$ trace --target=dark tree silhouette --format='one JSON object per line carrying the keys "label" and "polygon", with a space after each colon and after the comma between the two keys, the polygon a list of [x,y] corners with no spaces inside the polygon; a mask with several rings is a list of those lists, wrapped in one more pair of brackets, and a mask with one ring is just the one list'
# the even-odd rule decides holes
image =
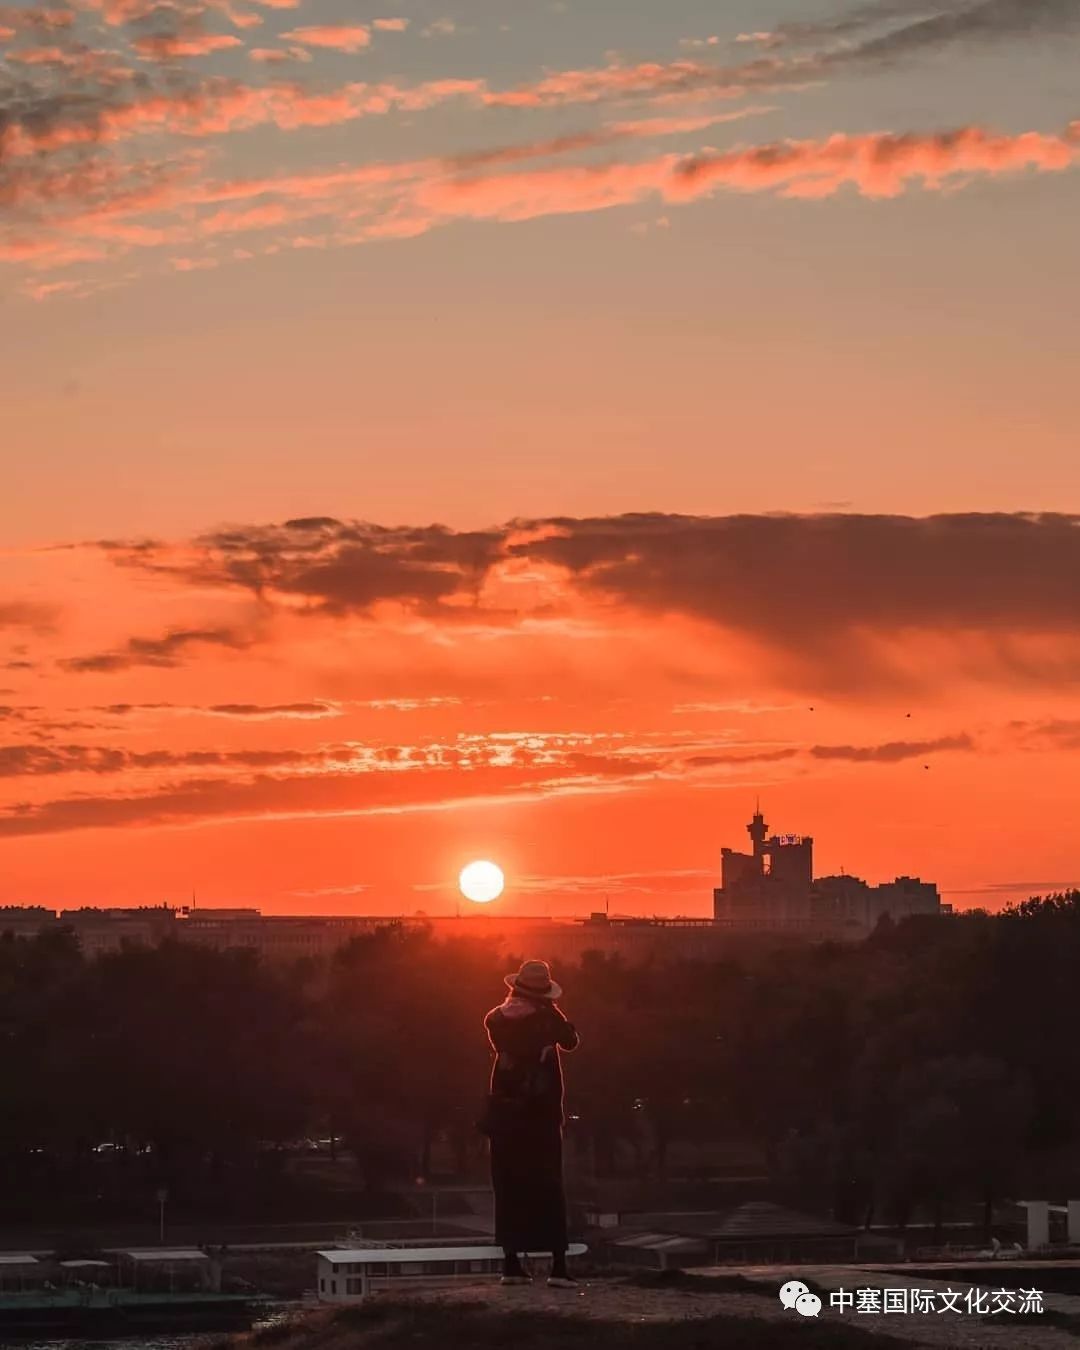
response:
{"label": "dark tree silhouette", "polygon": [[[760,1159],[778,1189],[853,1221],[907,1220],[918,1206],[939,1220],[958,1203],[981,1208],[988,1233],[996,1202],[1036,1184],[1044,1195],[1080,1186],[1080,1043],[1072,1032],[1080,948],[1080,891],[1020,903],[999,917],[980,913],[883,925],[861,944],[734,943],[723,960],[631,962],[593,952],[556,970],[583,1043],[567,1069],[568,1128],[579,1166],[599,1177],[700,1174],[729,1145]],[[354,1187],[416,1189],[417,1178],[483,1175],[483,1141],[475,1129],[490,1063],[481,1017],[502,996],[502,976],[521,956],[478,941],[439,942],[427,931],[391,926],[354,941],[330,959],[277,966],[248,951],[215,951],[177,942],[84,959],[68,932],[23,939],[0,935],[0,1067],[5,1085],[0,1130],[0,1180],[9,1217],[143,1214],[158,1183],[189,1211],[270,1203],[297,1169],[285,1163],[295,1141],[311,1136],[339,1140]]]}

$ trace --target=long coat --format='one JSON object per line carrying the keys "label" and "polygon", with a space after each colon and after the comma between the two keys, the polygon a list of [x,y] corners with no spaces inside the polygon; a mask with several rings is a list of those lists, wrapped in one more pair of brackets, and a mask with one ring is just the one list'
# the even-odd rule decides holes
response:
{"label": "long coat", "polygon": [[509,1018],[500,1006],[488,1013],[484,1023],[494,1055],[490,1088],[493,1097],[515,1104],[490,1129],[491,1167],[495,1201],[495,1241],[506,1250],[562,1252],[568,1245],[562,1171],[563,1081],[559,1054],[576,1049],[579,1039],[576,1030],[555,1005],[544,1000],[530,1015]]}

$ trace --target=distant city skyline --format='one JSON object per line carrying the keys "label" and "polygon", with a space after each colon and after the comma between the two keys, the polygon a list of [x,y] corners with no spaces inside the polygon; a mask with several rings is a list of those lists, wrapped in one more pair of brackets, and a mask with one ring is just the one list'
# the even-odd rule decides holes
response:
{"label": "distant city skyline", "polygon": [[[772,933],[815,939],[857,940],[872,934],[883,920],[898,923],[912,916],[946,917],[954,908],[943,904],[934,881],[899,872],[890,881],[875,885],[844,870],[831,876],[815,872],[811,836],[771,832],[758,804],[746,828],[753,844],[749,853],[723,846],[719,882],[713,889],[711,915],[628,916],[610,912],[610,892],[605,889],[602,907],[592,907],[584,913],[525,914],[512,905],[509,913],[494,905],[505,887],[501,869],[488,860],[474,860],[463,869],[452,914],[423,910],[380,916],[377,904],[373,914],[264,915],[259,907],[198,907],[193,893],[190,904],[125,907],[0,907],[0,933],[34,934],[41,923],[73,926],[83,947],[114,949],[127,940],[150,941],[177,934],[239,945],[275,943],[289,950],[343,943],[350,935],[386,920],[406,924],[431,922],[445,934],[465,920],[462,932],[490,934],[515,931],[539,932],[543,924],[555,931],[585,923],[585,931],[608,939],[645,928],[682,941],[687,935],[699,955],[732,934]],[[703,928],[717,930],[701,941]],[[551,900],[565,903],[567,896],[552,895]]]}

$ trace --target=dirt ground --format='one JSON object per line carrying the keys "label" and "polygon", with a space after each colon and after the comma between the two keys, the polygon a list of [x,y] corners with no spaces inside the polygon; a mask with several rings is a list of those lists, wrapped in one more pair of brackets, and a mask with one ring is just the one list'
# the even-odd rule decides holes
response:
{"label": "dirt ground", "polygon": [[[1044,1314],[980,1316],[953,1312],[862,1314],[829,1306],[826,1291],[872,1288],[968,1291],[971,1282],[927,1277],[910,1278],[887,1271],[856,1267],[808,1267],[792,1270],[764,1266],[697,1270],[692,1287],[644,1287],[616,1279],[584,1279],[574,1291],[548,1288],[541,1274],[530,1286],[502,1287],[493,1279],[411,1291],[410,1298],[444,1304],[477,1303],[509,1311],[529,1311],[631,1323],[663,1322],[724,1316],[741,1317],[775,1323],[802,1321],[799,1314],[782,1306],[777,1291],[788,1279],[800,1279],[820,1292],[823,1306],[816,1325],[855,1328],[881,1337],[884,1350],[890,1340],[925,1347],[955,1346],[970,1350],[1073,1350],[1080,1348],[1080,1295],[1044,1294]],[[993,1269],[989,1268],[978,1289],[994,1290]],[[739,1279],[762,1286],[760,1291],[735,1288]],[[1033,1271],[1030,1287],[1039,1289],[1037,1271]],[[711,1276],[717,1282],[715,1292],[707,1287]],[[398,1291],[386,1297],[401,1298]]]}

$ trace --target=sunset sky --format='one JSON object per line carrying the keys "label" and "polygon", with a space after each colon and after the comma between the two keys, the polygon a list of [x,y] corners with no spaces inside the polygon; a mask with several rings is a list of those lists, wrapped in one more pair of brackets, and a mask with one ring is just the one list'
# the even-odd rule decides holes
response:
{"label": "sunset sky", "polygon": [[507,871],[501,913],[663,913],[708,914],[722,844],[741,848],[756,795],[773,830],[814,835],[816,871],[933,879],[956,906],[987,905],[1080,883],[1075,811],[1080,727],[1080,463],[1077,403],[1080,183],[1080,0],[713,0],[56,0],[0,7],[0,523],[0,903],[181,903],[258,905],[268,912],[448,912],[463,863],[492,857]]}

